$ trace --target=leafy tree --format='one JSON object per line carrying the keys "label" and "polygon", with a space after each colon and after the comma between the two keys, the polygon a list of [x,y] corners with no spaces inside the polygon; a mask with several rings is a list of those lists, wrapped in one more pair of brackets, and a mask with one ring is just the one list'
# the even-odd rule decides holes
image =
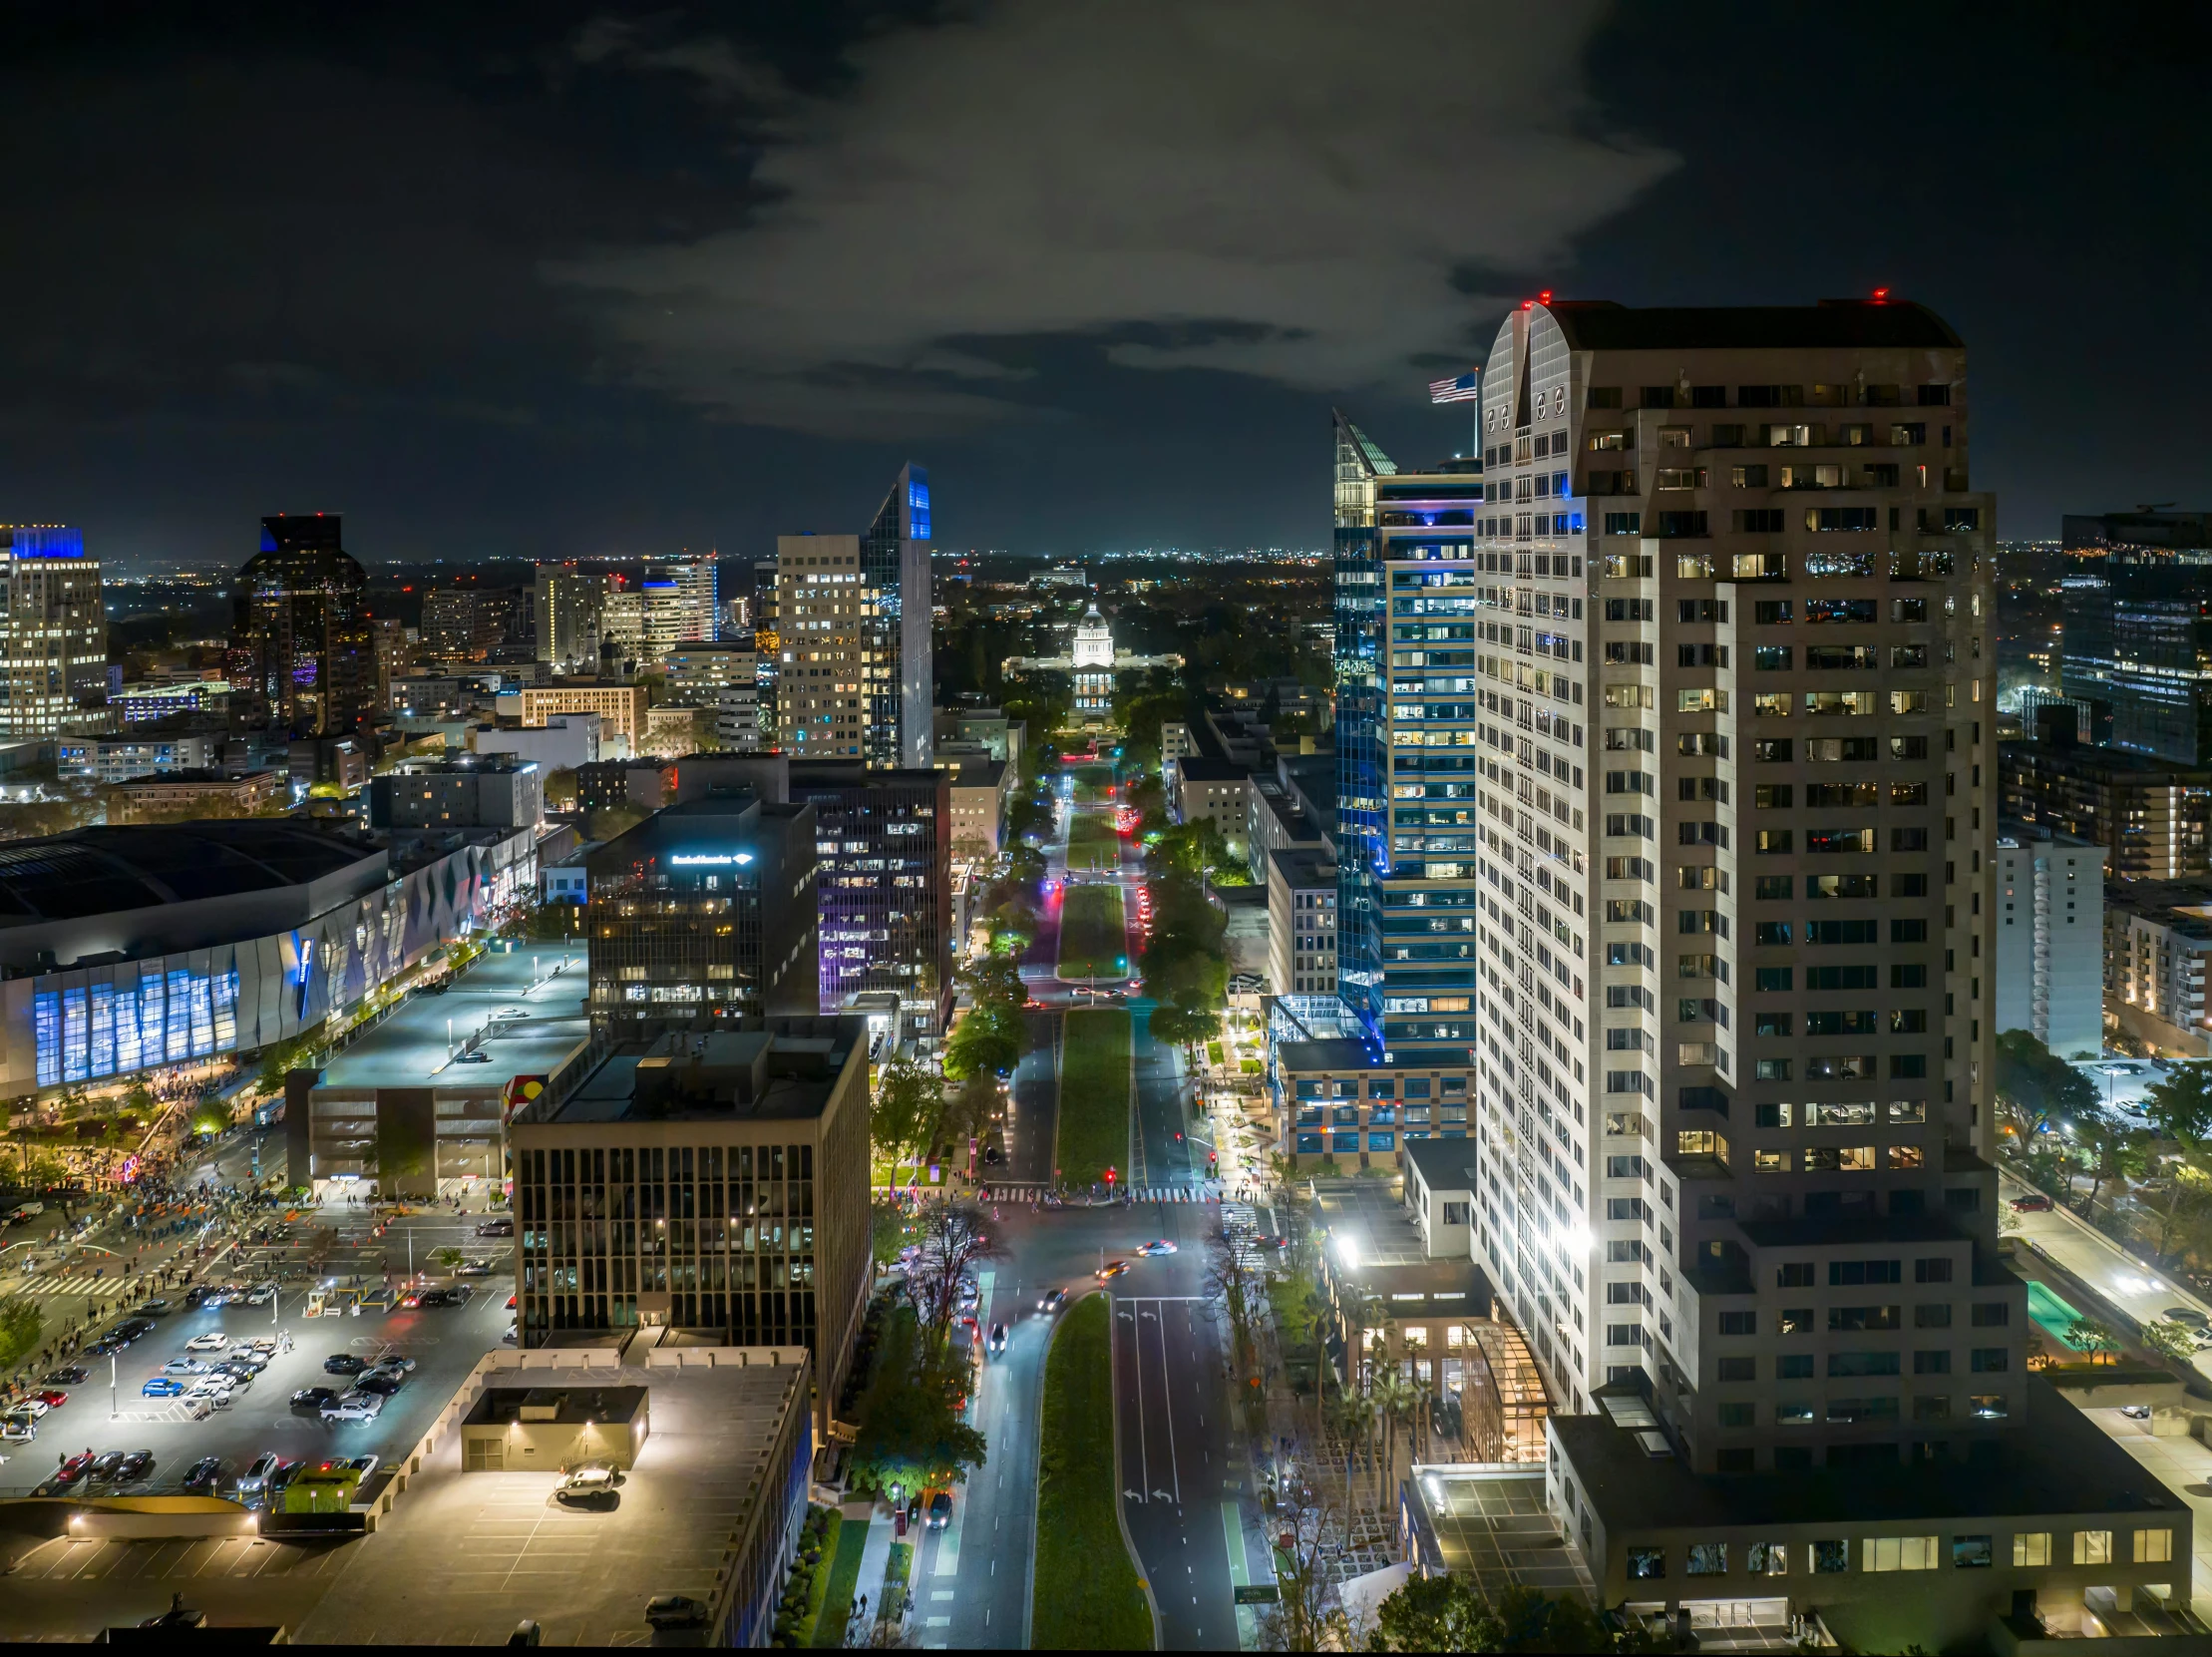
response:
{"label": "leafy tree", "polygon": [[962,1481],[970,1469],[984,1463],[988,1450],[982,1435],[964,1421],[954,1404],[965,1384],[949,1354],[934,1354],[925,1346],[913,1309],[899,1306],[885,1318],[868,1387],[859,1403],[853,1478],[856,1490],[888,1490],[894,1482],[909,1490],[929,1484]]}
{"label": "leafy tree", "polygon": [[948,1201],[926,1205],[917,1220],[919,1253],[907,1273],[907,1291],[931,1351],[945,1344],[957,1311],[963,1275],[980,1261],[995,1258],[1003,1252],[985,1229],[983,1211],[971,1201]]}
{"label": "leafy tree", "polygon": [[586,839],[598,842],[610,841],[645,821],[650,814],[639,806],[625,802],[591,810],[586,816],[585,825]]}
{"label": "leafy tree", "polygon": [[2193,1361],[2196,1349],[2194,1333],[2187,1327],[2171,1320],[2159,1319],[2143,1324],[2139,1337],[2141,1345],[2156,1357],[2176,1364],[2187,1365]]}
{"label": "leafy tree", "polygon": [[1018,1061],[1023,1037],[1022,1009],[1027,998],[1017,961],[994,953],[961,972],[961,981],[968,991],[972,1002],[953,1030],[945,1049],[944,1074],[956,1080],[980,1073],[993,1075],[1009,1073]]}
{"label": "leafy tree", "polygon": [[2104,1182],[2139,1180],[2149,1164],[2140,1133],[2114,1121],[2094,1109],[2078,1120],[2075,1143],[2091,1182],[2087,1205],[2092,1209]]}
{"label": "leafy tree", "polygon": [[2113,1332],[2102,1322],[2088,1317],[2078,1317],[2068,1326],[2064,1337],[2068,1345],[2089,1357],[2092,1364],[2107,1362],[2120,1343]]}
{"label": "leafy tree", "polygon": [[42,1328],[42,1314],[37,1302],[26,1296],[16,1295],[0,1299],[0,1371],[12,1367],[37,1347]]}
{"label": "leafy tree", "polygon": [[1614,1636],[1579,1594],[1547,1595],[1537,1588],[1517,1584],[1506,1588],[1494,1602],[1485,1598],[1470,1577],[1447,1574],[1431,1578],[1413,1577],[1381,1603],[1367,1646],[1370,1651],[1509,1653],[1593,1653],[1628,1650],[1661,1649],[1645,1639]]}
{"label": "leafy tree", "polygon": [[2144,1110],[2161,1137],[2178,1143],[2188,1152],[2196,1153],[2212,1138],[2212,1063],[2199,1062],[2176,1067],[2150,1089],[2144,1100]]}
{"label": "leafy tree", "polygon": [[2095,1086],[2084,1074],[2051,1054],[2046,1046],[2027,1030],[2002,1032],[1996,1042],[1996,1087],[2001,1096],[2011,1098],[2030,1113],[2057,1119],[2072,1117],[2094,1109],[2097,1103]]}
{"label": "leafy tree", "polygon": [[547,774],[544,784],[544,801],[549,809],[565,810],[573,809],[577,796],[577,781],[575,769],[569,767],[557,767]]}
{"label": "leafy tree", "polygon": [[871,1111],[871,1136],[879,1155],[895,1166],[919,1154],[928,1139],[937,1115],[940,1087],[937,1080],[911,1050],[901,1049],[882,1067]]}

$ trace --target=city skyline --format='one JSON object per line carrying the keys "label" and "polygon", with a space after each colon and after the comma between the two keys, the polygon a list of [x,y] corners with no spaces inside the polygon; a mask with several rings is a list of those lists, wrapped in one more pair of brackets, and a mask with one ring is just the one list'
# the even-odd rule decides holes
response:
{"label": "city skyline", "polygon": [[[1503,310],[1545,288],[1636,303],[1808,301],[1888,287],[1957,319],[1987,390],[1984,463],[2010,539],[2049,538],[2062,514],[2211,496],[2181,428],[2088,353],[2049,350],[2055,318],[2124,284],[2124,306],[2156,312],[2177,387],[2212,344],[2178,287],[2201,231],[2154,209],[2156,172],[2118,164],[2151,149],[2185,169],[2204,144],[2166,93],[2204,48],[2190,29],[2146,41],[2062,14],[1985,38],[1970,16],[1898,12],[1839,41],[1793,15],[1743,22],[1717,7],[1661,26],[1625,8],[1569,8],[1543,34],[1502,47],[1421,4],[1371,31],[1314,8],[1284,11],[1264,58],[1233,22],[1208,35],[1161,7],[1092,42],[1084,23],[993,5],[950,27],[911,7],[858,5],[801,20],[553,5],[511,38],[429,8],[345,21],[231,12],[185,39],[153,22],[16,19],[5,26],[27,140],[15,204],[50,249],[0,278],[22,339],[1,486],[13,517],[79,523],[112,570],[231,561],[254,517],[321,506],[348,515],[365,560],[770,554],[775,534],[838,520],[909,452],[927,452],[948,501],[937,543],[1069,555],[1122,545],[1320,545],[1328,510],[1290,461],[1340,400],[1408,464],[1433,464],[1467,441],[1460,411],[1419,400],[1430,378],[1473,370]],[[1791,119],[1788,65],[1817,58],[1834,103],[1913,141],[1859,146],[1818,212],[1765,211],[1797,196],[1808,161],[1738,142],[1745,125]],[[1315,89],[1391,74],[1374,42],[1426,30],[1437,74],[1466,87],[1433,134],[1372,99],[1336,98],[1320,142],[1295,142]],[[1892,36],[1989,70],[1931,102],[1891,65]],[[896,281],[844,256],[853,225],[894,210],[912,231]],[[313,119],[283,148],[258,143],[259,122],[318,102],[350,108],[374,149]],[[1086,211],[1037,211],[1027,166],[1056,164]],[[2046,207],[2095,192],[2112,230],[2083,239]],[[1187,130],[1133,132],[1132,113],[1163,98],[1198,106]],[[880,149],[907,144],[906,199],[867,177]],[[164,155],[159,194],[120,158]],[[1487,191],[1489,176],[1542,180],[1539,194]],[[1499,173],[1525,131],[1539,161]],[[944,108],[978,84],[1008,95]],[[116,142],[71,144],[90,119]],[[1311,247],[1359,246],[1338,268]],[[809,291],[762,287],[779,270]]]}

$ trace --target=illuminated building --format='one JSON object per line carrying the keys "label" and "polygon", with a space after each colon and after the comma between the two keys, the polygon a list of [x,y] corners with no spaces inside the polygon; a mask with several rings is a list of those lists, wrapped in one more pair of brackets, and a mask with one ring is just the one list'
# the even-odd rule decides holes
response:
{"label": "illuminated building", "polygon": [[2111,744],[2185,765],[2212,765],[2212,512],[2147,512],[2065,516],[2062,520],[2063,692],[2108,712]]}
{"label": "illuminated building", "polygon": [[599,660],[601,607],[608,590],[604,572],[584,572],[572,563],[537,566],[534,578],[536,657],[559,674],[596,672]]}
{"label": "illuminated building", "polygon": [[338,515],[264,517],[260,550],[236,576],[228,664],[233,710],[311,737],[350,733],[372,708],[378,667],[363,603],[366,579],[360,565],[343,551]]}
{"label": "illuminated building", "polygon": [[0,670],[0,736],[49,738],[62,730],[64,718],[107,686],[107,641],[99,561],[85,557],[81,531],[63,526],[0,526],[0,648],[4,648],[4,670]]}

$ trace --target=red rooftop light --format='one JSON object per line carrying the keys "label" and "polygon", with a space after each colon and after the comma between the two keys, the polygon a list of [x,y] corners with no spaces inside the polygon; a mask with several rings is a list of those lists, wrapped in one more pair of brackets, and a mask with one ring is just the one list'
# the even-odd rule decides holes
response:
{"label": "red rooftop light", "polygon": [[1885,302],[1891,290],[1887,287],[1879,287],[1873,290],[1873,297],[1876,302]]}
{"label": "red rooftop light", "polygon": [[1539,296],[1540,302],[1549,303],[1552,298],[1552,290],[1543,290]]}

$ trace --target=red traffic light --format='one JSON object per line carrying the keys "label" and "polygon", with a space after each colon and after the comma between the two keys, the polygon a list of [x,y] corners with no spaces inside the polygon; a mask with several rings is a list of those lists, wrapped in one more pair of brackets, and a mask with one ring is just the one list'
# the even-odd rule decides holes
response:
{"label": "red traffic light", "polygon": [[1108,1167],[1105,1171],[1104,1179],[1110,1186],[1115,1180],[1116,1176],[1115,1171],[1112,1167]]}

